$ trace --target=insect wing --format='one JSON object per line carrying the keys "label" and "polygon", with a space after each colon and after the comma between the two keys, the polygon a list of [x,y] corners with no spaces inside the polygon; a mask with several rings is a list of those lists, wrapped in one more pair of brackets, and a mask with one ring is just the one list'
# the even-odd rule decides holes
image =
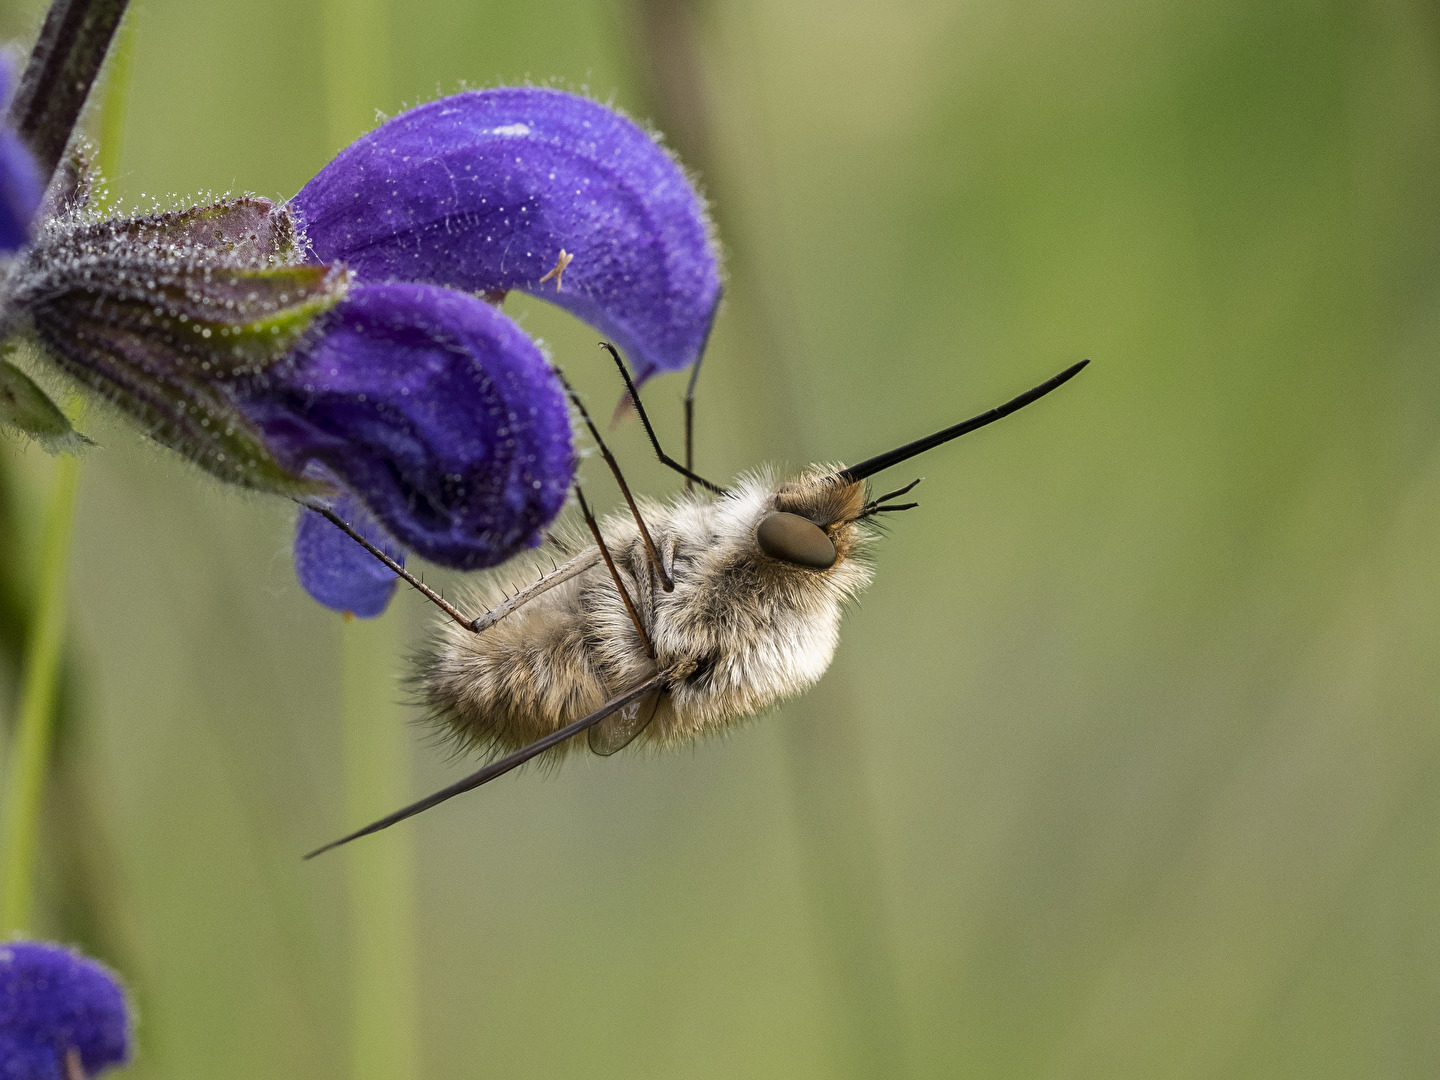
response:
{"label": "insect wing", "polygon": [[631,743],[652,721],[658,710],[663,691],[656,690],[618,710],[589,729],[587,737],[590,750],[599,756],[610,756]]}

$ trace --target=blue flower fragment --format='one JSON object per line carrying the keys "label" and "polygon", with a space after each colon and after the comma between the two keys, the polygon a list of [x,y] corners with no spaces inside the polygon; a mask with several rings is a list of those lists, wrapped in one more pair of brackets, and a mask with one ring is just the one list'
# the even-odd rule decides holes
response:
{"label": "blue flower fragment", "polygon": [[0,1080],[73,1080],[77,1064],[80,1076],[92,1077],[111,1067],[126,1063],[130,1057],[131,1026],[125,995],[117,978],[99,963],[59,946],[29,941],[13,941],[0,946]]}
{"label": "blue flower fragment", "polygon": [[[575,468],[565,398],[536,347],[508,317],[471,294],[493,297],[515,288],[559,304],[612,338],[628,353],[638,378],[685,367],[699,359],[721,293],[718,260],[702,202],[682,170],[650,136],[623,115],[583,97],[548,89],[512,88],[457,94],[404,113],[342,151],[288,205],[314,259],[344,263],[355,284],[314,346],[302,349],[294,365],[270,372],[243,407],[279,460],[295,471],[318,468],[339,479],[402,545],[440,564],[468,570],[495,565],[537,540],[562,507]],[[312,596],[328,606],[355,611],[356,598],[373,599],[373,571],[348,555],[320,574],[308,516],[297,533],[297,567]]]}
{"label": "blue flower fragment", "polygon": [[[373,618],[383,613],[398,584],[398,577],[329,520],[312,510],[302,509],[297,523],[294,551],[297,578],[310,595],[327,607],[363,618]],[[370,542],[403,565],[405,553],[355,498],[344,495],[331,508]]]}
{"label": "blue flower fragment", "polygon": [[[15,252],[29,242],[32,223],[42,201],[43,189],[38,169],[32,156],[18,135],[7,125],[0,121],[0,253]],[[14,75],[11,58],[0,53],[0,112],[8,107],[14,83]]]}
{"label": "blue flower fragment", "polygon": [[[557,303],[613,339],[629,357],[638,379],[688,366],[699,358],[721,290],[717,258],[703,205],[682,170],[647,133],[621,114],[588,99],[553,89],[507,88],[456,94],[403,113],[343,150],[290,203],[318,259],[344,261],[361,280],[411,280],[485,293],[518,289]],[[563,251],[574,259],[557,279],[551,276]]]}

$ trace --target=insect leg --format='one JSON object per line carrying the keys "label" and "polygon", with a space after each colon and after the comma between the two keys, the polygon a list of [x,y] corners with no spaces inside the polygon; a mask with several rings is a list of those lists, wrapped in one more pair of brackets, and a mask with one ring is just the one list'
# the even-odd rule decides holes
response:
{"label": "insect leg", "polygon": [[717,494],[724,495],[729,493],[724,488],[705,479],[665,454],[661,448],[627,367],[612,343],[601,341],[600,346],[609,352],[619,370],[648,437],[661,463],[700,485]]}
{"label": "insect leg", "polygon": [[600,559],[600,552],[591,550],[580,553],[533,584],[520,590],[514,595],[488,611],[471,619],[448,602],[443,597],[369,541],[349,524],[328,508],[318,504],[304,503],[305,507],[322,515],[359,544],[370,554],[436,605],[463,628],[475,633],[481,633],[539,595],[594,566]]}
{"label": "insect leg", "polygon": [[647,655],[652,659],[657,658],[654,646],[641,620],[637,609],[626,588],[595,520],[577,484],[575,492],[587,525],[595,538],[600,553],[603,558],[645,648]]}
{"label": "insect leg", "polygon": [[[712,310],[701,347],[692,368],[684,399],[685,449],[686,488],[687,492],[693,488],[693,476],[689,474],[693,468],[694,399],[701,364],[703,360],[715,319],[720,309],[720,303],[718,299]],[[638,398],[634,398],[637,403],[638,411]]]}
{"label": "insect leg", "polygon": [[620,469],[579,397],[559,370],[555,369],[556,374],[582,417],[618,484],[635,520],[651,561],[659,576],[664,590],[670,593],[674,588],[674,582],[661,561],[652,538]]}
{"label": "insect leg", "polygon": [[542,576],[538,581],[517,591],[514,595],[473,620],[467,628],[474,632],[479,633],[489,628],[526,603],[554,587],[592,567],[601,560],[601,553],[595,549],[590,549],[572,558],[561,566]]}
{"label": "insect leg", "polygon": [[[688,474],[693,468],[694,399],[703,356],[703,351],[693,365],[684,400],[684,426],[685,468]],[[692,476],[686,475],[686,491],[692,490],[693,485]]]}
{"label": "insect leg", "polygon": [[314,503],[301,504],[324,517],[358,543],[370,554],[436,605],[452,619],[466,629],[472,629],[472,621],[435,591],[372,543],[330,508]]}
{"label": "insect leg", "polygon": [[303,857],[309,859],[360,837],[377,832],[435,806],[453,797],[482,785],[518,767],[544,751],[558,745],[653,691],[666,689],[673,679],[684,677],[688,670],[683,662],[662,672],[611,700],[587,716],[489,765],[445,788],[352,833],[317,849]]}

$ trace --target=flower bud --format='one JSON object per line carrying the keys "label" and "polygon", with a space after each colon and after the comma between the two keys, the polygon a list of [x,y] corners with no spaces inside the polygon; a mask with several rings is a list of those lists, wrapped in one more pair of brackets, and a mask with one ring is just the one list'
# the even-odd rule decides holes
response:
{"label": "flower bud", "polygon": [[12,272],[10,304],[28,317],[38,340],[69,374],[101,393],[147,428],[151,438],[183,453],[221,479],[292,496],[316,491],[318,485],[294,476],[274,459],[261,437],[235,404],[235,386],[262,374],[299,344],[316,319],[344,297],[349,279],[343,267],[303,264],[289,211],[260,198],[242,198],[143,218],[90,220],[61,219],[46,226]]}

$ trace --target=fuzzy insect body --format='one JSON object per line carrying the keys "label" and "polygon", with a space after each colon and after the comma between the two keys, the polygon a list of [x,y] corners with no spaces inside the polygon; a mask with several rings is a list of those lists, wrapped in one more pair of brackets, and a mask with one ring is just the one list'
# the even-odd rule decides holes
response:
{"label": "fuzzy insect body", "polygon": [[[508,598],[534,579],[534,566],[492,582],[472,599],[474,606],[504,612],[477,634],[450,623],[423,664],[420,680],[430,710],[463,744],[491,752],[518,750],[560,729],[663,670],[682,668],[688,673],[591,728],[589,746],[598,753],[614,752],[640,733],[647,744],[670,746],[717,732],[809,688],[825,673],[836,650],[843,607],[871,582],[872,568],[866,556],[873,529],[861,517],[865,507],[865,482],[836,483],[836,467],[815,466],[788,483],[761,472],[741,479],[726,496],[682,495],[667,503],[638,503],[674,589],[665,591],[633,518],[617,513],[600,524],[603,537],[657,653],[650,657],[596,546],[567,537],[556,547],[568,560],[530,587],[538,592],[514,610],[504,610]],[[762,523],[778,513],[794,515],[819,527],[834,549],[833,565],[818,570],[764,552],[758,536]],[[579,739],[548,750],[552,756],[576,749]]]}
{"label": "fuzzy insect body", "polygon": [[[823,675],[835,654],[843,608],[871,582],[869,557],[875,515],[918,505],[893,502],[920,481],[870,500],[868,477],[1023,408],[1077,375],[1086,360],[995,409],[848,467],[816,465],[785,482],[764,471],[744,476],[726,491],[663,454],[624,362],[608,344],[659,460],[712,493],[687,492],[665,503],[634,499],[598,430],[569,385],[565,386],[625,496],[630,512],[596,522],[579,487],[574,490],[593,544],[574,533],[560,536],[523,569],[492,577],[470,600],[487,612],[473,619],[417,579],[327,507],[312,506],[443,610],[449,618],[421,664],[417,680],[432,713],[452,738],[497,759],[454,784],[316,850],[308,858],[413,816],[546,754],[553,759],[576,750],[583,731],[590,751],[607,756],[636,741],[667,747],[723,730],[809,688]],[[565,560],[543,572],[539,559]]]}

